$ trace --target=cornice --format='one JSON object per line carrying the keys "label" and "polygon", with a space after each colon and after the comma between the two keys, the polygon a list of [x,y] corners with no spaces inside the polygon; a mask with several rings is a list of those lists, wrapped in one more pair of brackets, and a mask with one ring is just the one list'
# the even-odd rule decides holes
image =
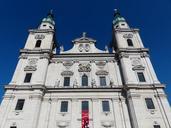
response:
{"label": "cornice", "polygon": [[51,91],[49,92],[53,91],[51,92],[55,91],[53,92],[90,92],[88,91],[93,92],[108,92],[119,91],[123,90],[123,86],[119,86],[111,87],[110,86],[105,88],[103,87],[94,88],[92,87],[86,87],[86,88],[81,87],[73,88],[75,87],[61,88],[56,88],[52,86],[47,86],[39,84],[25,85],[17,85],[11,84],[9,85],[5,85],[5,90],[42,90],[47,92]]}
{"label": "cornice", "polygon": [[38,85],[40,84],[36,85],[16,85],[12,84],[14,85],[5,85],[5,90],[46,90],[46,87],[43,85]]}
{"label": "cornice", "polygon": [[67,58],[73,57],[77,57],[75,58],[80,57],[114,57],[117,55],[114,53],[79,53],[81,54],[77,53],[69,53],[67,54],[61,54],[55,55],[52,57],[56,58],[69,57]]}
{"label": "cornice", "polygon": [[28,31],[31,33],[47,33],[48,32],[55,33],[55,30],[51,29],[29,29]]}
{"label": "cornice", "polygon": [[119,48],[119,50],[118,48],[116,52],[118,53],[125,52],[129,53],[127,52],[138,52],[136,53],[143,52],[147,52],[148,54],[149,50],[148,48]]}
{"label": "cornice", "polygon": [[124,86],[125,91],[126,90],[133,89],[157,89],[161,88],[164,89],[165,87],[165,85],[163,84],[128,84]]}
{"label": "cornice", "polygon": [[50,49],[20,49],[20,54],[25,53],[33,54],[37,54],[48,53],[48,54],[52,53],[52,50]]}
{"label": "cornice", "polygon": [[139,32],[141,30],[137,28],[115,28],[114,31],[117,32]]}

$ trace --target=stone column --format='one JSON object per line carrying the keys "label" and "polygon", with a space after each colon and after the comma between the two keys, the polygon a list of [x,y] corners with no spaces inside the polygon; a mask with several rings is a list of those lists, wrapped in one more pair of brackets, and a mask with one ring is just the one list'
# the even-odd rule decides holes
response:
{"label": "stone column", "polygon": [[32,101],[33,105],[35,102],[35,107],[34,105],[35,109],[33,108],[34,109],[34,113],[33,118],[32,128],[37,128],[38,126],[38,122],[40,114],[40,111],[42,99],[42,94],[36,94],[32,95],[29,97]]}
{"label": "stone column", "polygon": [[81,116],[80,109],[79,105],[80,107],[79,100],[77,99],[72,99],[71,102],[72,102],[71,109],[71,128],[77,128],[81,127]]}
{"label": "stone column", "polygon": [[0,128],[4,128],[5,126],[6,120],[10,111],[12,106],[14,106],[12,104],[15,97],[16,96],[14,96],[11,94],[5,94],[5,96],[3,98],[2,105],[1,103],[1,108],[0,109],[1,109],[0,113],[1,111],[0,118]]}
{"label": "stone column", "polygon": [[135,108],[139,106],[135,106],[134,101],[135,103],[135,99],[140,98],[140,95],[137,94],[129,91],[128,90],[127,95],[128,107],[131,123],[133,128],[139,128],[138,123],[138,122],[137,116]]}
{"label": "stone column", "polygon": [[92,99],[92,107],[93,105],[92,110],[92,120],[93,118],[92,123],[93,128],[100,128],[101,127],[100,122],[99,118],[100,120],[99,116],[100,118],[100,112],[99,108],[100,104],[99,106],[99,100],[97,99]]}
{"label": "stone column", "polygon": [[119,97],[115,97],[117,98],[113,98],[112,101],[113,109],[113,113],[115,121],[115,125],[114,123],[115,128],[124,128],[124,126],[122,114],[120,103]]}

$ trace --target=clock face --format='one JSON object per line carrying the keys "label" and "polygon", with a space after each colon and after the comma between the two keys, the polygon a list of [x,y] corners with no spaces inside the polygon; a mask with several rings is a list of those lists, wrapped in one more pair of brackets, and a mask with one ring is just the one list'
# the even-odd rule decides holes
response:
{"label": "clock face", "polygon": [[78,48],[80,52],[82,52],[84,48],[83,49],[83,44],[80,44]]}
{"label": "clock face", "polygon": [[85,50],[87,53],[90,49],[90,45],[89,44],[85,44]]}

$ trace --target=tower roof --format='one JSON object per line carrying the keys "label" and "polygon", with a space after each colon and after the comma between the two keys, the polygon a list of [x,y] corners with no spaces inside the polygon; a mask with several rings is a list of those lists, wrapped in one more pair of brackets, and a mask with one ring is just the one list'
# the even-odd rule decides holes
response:
{"label": "tower roof", "polygon": [[115,10],[113,23],[114,25],[118,23],[119,22],[125,22],[126,21],[124,17],[122,17],[120,13],[116,8]]}
{"label": "tower roof", "polygon": [[43,18],[42,22],[46,22],[47,24],[47,22],[53,25],[55,25],[54,17],[53,10],[50,10],[49,13],[48,13],[46,18]]}

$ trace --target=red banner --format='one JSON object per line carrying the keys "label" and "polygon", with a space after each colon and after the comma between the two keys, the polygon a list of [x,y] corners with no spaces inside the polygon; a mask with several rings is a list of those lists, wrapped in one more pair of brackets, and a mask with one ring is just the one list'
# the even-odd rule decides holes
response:
{"label": "red banner", "polygon": [[85,111],[82,111],[82,128],[89,128],[89,112],[87,110],[83,110]]}

